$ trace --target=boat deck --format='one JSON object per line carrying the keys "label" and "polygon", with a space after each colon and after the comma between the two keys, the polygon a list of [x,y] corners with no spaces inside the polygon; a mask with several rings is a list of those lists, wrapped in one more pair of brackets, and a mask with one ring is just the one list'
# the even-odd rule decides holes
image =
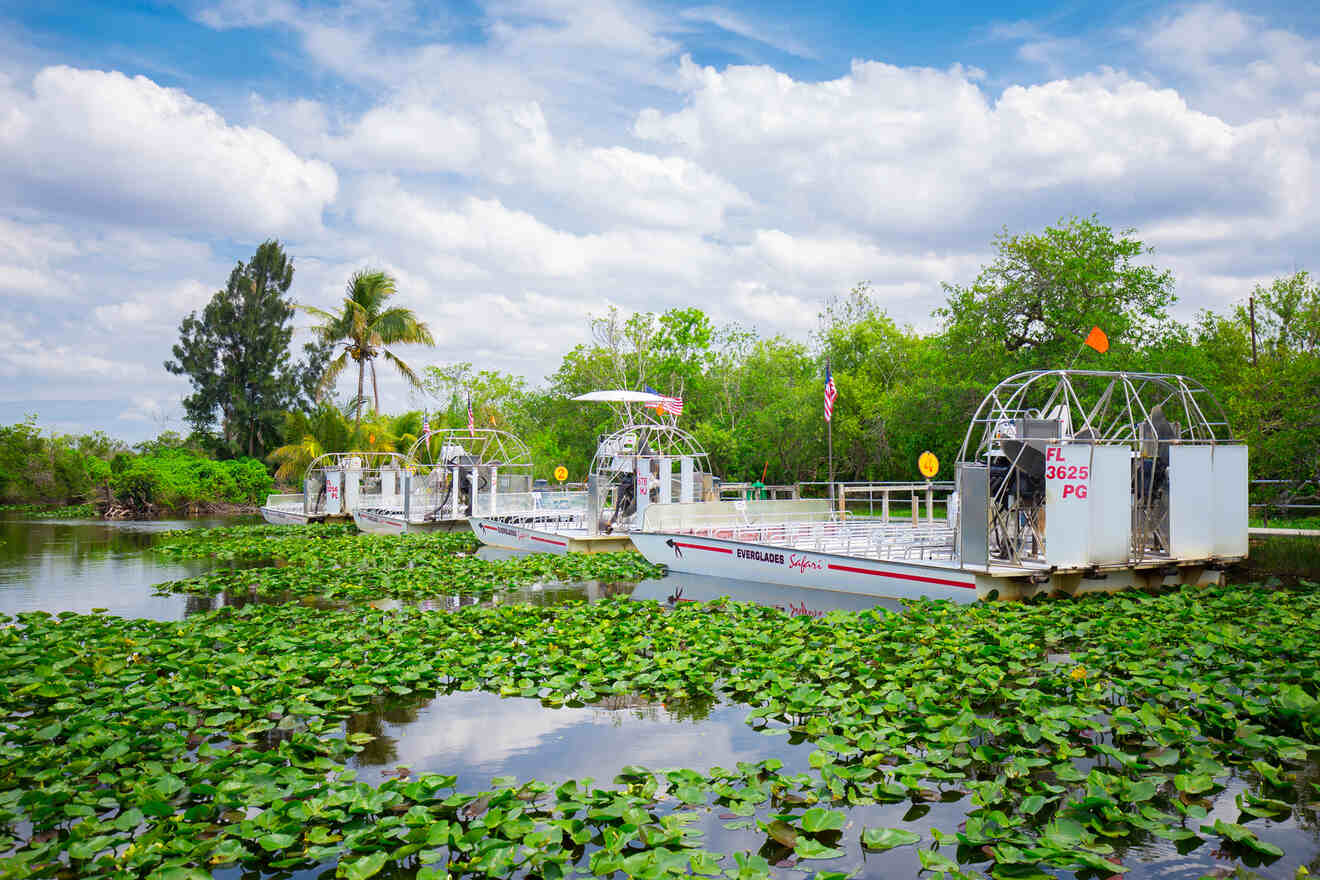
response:
{"label": "boat deck", "polygon": [[945,520],[923,520],[915,522],[903,519],[883,520],[863,517],[841,520],[767,522],[763,523],[695,525],[680,529],[666,529],[667,533],[759,544],[779,548],[883,561],[917,561],[941,567],[958,568],[953,530]]}

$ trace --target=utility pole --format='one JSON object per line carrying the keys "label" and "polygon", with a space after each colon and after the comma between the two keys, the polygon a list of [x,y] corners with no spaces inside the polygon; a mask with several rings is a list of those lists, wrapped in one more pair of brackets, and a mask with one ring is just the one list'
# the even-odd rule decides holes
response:
{"label": "utility pole", "polygon": [[1252,352],[1252,360],[1253,368],[1257,368],[1257,345],[1255,315],[1255,299],[1253,294],[1249,299],[1250,332],[1251,336]]}

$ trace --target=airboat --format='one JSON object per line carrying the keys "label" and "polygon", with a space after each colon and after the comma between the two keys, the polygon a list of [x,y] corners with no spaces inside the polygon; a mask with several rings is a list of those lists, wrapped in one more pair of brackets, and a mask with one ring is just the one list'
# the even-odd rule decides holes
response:
{"label": "airboat", "polygon": [[[639,528],[648,509],[718,498],[718,487],[704,450],[692,435],[676,426],[673,416],[652,416],[650,408],[664,403],[665,397],[647,392],[616,390],[592,392],[572,399],[576,401],[621,404],[625,426],[599,438],[581,504],[554,506],[542,505],[540,509],[472,517],[472,530],[483,543],[513,549],[561,554],[572,552],[604,552],[630,549],[632,532]],[[634,416],[634,405],[641,413]]]}
{"label": "airboat", "polygon": [[[469,517],[498,515],[502,511],[534,510],[550,492],[534,491],[531,455],[525,443],[512,433],[492,428],[455,428],[425,434],[411,446],[399,478],[398,491],[386,504],[357,506],[352,515],[361,532],[396,535],[407,533],[467,530]],[[567,493],[561,493],[560,502],[567,503]]]}
{"label": "airboat", "polygon": [[304,473],[302,493],[270,494],[260,511],[268,524],[291,525],[349,518],[359,506],[377,506],[390,503],[397,494],[398,479],[406,463],[403,455],[391,452],[338,452],[323,454],[315,458]]}
{"label": "airboat", "polygon": [[648,559],[676,571],[889,598],[1022,599],[1041,593],[1076,594],[1172,584],[1217,584],[1227,566],[1246,557],[1248,550],[1248,448],[1233,436],[1220,404],[1203,385],[1180,375],[1070,370],[1024,371],[1002,381],[986,395],[970,423],[955,466],[954,483],[888,484],[897,495],[912,495],[911,516],[893,516],[887,499],[879,515],[855,515],[842,503],[804,501],[703,503],[650,508],[631,540]]}

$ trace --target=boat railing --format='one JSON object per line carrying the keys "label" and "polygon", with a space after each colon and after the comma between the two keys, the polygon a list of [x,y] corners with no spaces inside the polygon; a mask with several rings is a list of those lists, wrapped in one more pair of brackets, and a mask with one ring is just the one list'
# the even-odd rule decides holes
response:
{"label": "boat railing", "polygon": [[718,490],[721,501],[746,500],[798,500],[801,496],[801,484],[762,484],[758,482],[737,482],[733,483],[721,483]]}
{"label": "boat railing", "polygon": [[755,510],[746,511],[742,519],[716,514],[696,514],[662,524],[657,530],[665,533],[739,542],[795,550],[883,559],[952,560],[955,552],[954,529],[944,518],[913,520],[904,518],[884,519],[877,517],[839,515],[837,511],[814,509],[795,513],[779,511],[777,515],[761,519]]}
{"label": "boat railing", "polygon": [[286,493],[282,494],[272,494],[268,495],[265,506],[273,508],[296,508],[301,511],[304,505],[305,497],[304,493]]}

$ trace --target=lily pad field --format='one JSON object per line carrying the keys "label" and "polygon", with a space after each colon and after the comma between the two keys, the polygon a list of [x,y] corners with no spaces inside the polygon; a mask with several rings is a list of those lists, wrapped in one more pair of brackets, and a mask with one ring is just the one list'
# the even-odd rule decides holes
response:
{"label": "lily pad field", "polygon": [[[167,533],[149,550],[163,561],[208,560],[211,569],[158,585],[163,594],[247,596],[249,600],[167,621],[94,613],[26,611],[0,617],[0,877],[435,878],[695,875],[743,880],[820,877],[1302,877],[1320,870],[1320,586],[1310,583],[1193,588],[1014,604],[909,603],[903,610],[794,616],[760,605],[723,601],[669,604],[620,598],[542,605],[497,600],[533,583],[654,578],[660,573],[634,554],[478,559],[470,534],[390,538],[355,535],[351,528],[239,526]],[[418,766],[389,766],[379,717],[423,713],[440,733],[483,706],[551,720],[590,712],[653,713],[685,736],[680,763],[640,759],[644,720],[578,743],[547,741],[513,772],[479,779],[457,751],[444,753],[454,766],[435,766],[423,744],[405,749]],[[434,596],[470,596],[474,602],[447,613],[416,606]]]}

